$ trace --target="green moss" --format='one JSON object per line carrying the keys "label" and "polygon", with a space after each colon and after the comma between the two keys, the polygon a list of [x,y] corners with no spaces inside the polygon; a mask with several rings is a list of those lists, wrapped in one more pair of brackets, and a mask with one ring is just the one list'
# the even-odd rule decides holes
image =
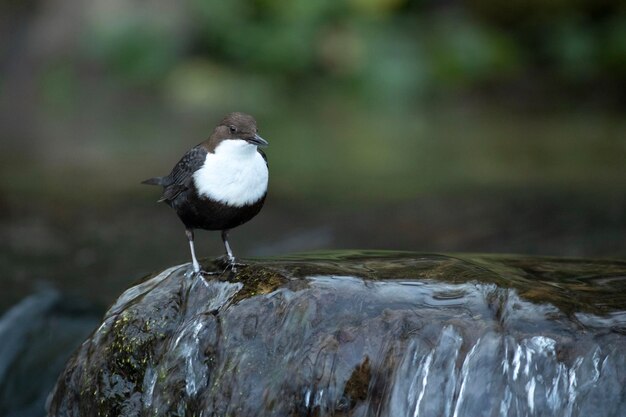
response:
{"label": "green moss", "polygon": [[371,375],[371,369],[369,357],[365,357],[362,363],[355,368],[352,373],[344,388],[344,395],[350,399],[352,409],[358,401],[364,401],[367,397],[368,388],[370,383]]}
{"label": "green moss", "polygon": [[236,303],[242,300],[259,295],[267,294],[272,292],[284,285],[289,280],[286,276],[274,270],[261,265],[256,265],[252,264],[245,267],[240,270],[232,277],[232,282],[242,282],[243,288],[233,297],[233,302]]}

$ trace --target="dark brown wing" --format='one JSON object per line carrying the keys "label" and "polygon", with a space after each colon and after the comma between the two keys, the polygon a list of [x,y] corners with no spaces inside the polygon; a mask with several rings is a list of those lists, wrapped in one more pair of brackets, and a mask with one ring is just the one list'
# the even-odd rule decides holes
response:
{"label": "dark brown wing", "polygon": [[188,151],[175,166],[170,174],[163,179],[164,190],[163,195],[159,201],[170,201],[177,197],[182,192],[190,188],[192,181],[194,172],[201,168],[205,161],[208,151],[203,146],[196,146]]}

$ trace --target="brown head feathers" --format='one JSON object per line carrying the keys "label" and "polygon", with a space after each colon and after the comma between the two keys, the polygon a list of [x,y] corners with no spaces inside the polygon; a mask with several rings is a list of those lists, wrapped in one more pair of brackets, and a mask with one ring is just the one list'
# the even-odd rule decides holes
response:
{"label": "brown head feathers", "polygon": [[235,139],[239,139],[248,140],[252,139],[256,136],[258,131],[256,122],[254,118],[246,113],[235,112],[227,115],[222,119],[209,138],[202,144],[209,152],[213,152],[219,143],[224,140]]}

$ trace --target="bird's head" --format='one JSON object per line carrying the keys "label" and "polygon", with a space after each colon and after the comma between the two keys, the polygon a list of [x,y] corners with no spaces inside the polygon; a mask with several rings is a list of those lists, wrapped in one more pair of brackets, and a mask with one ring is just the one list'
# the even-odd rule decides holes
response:
{"label": "bird's head", "polygon": [[267,146],[268,142],[259,135],[257,125],[255,119],[251,116],[247,114],[238,112],[228,114],[224,117],[215,129],[208,141],[209,148],[214,149],[224,141],[231,140],[245,141],[245,143],[256,146]]}

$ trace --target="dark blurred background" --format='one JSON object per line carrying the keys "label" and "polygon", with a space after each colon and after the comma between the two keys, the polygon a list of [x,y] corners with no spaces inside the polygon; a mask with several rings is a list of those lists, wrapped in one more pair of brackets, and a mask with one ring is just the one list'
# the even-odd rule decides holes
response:
{"label": "dark blurred background", "polygon": [[[563,256],[626,257],[626,2],[603,0],[445,1],[373,0],[188,0],[184,1],[4,0],[1,4],[0,39],[0,312],[34,290],[51,287],[104,306],[142,275],[190,260],[182,225],[169,207],[156,204],[159,190],[138,184],[147,177],[166,174],[188,148],[203,140],[227,111],[244,111],[256,116],[263,136],[269,140],[270,194],[261,215],[232,233],[232,244],[238,256],[268,256],[307,250],[353,248],[456,252],[509,252]],[[201,258],[222,254],[219,233],[199,232],[196,247]]]}

